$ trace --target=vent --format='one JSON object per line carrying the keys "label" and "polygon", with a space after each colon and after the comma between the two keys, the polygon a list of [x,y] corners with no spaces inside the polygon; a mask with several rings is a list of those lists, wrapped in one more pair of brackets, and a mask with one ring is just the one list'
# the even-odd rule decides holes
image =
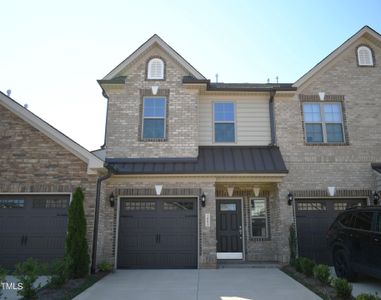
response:
{"label": "vent", "polygon": [[373,66],[373,61],[372,52],[370,48],[365,46],[360,46],[357,50],[358,61],[358,65],[361,66]]}
{"label": "vent", "polygon": [[150,60],[148,64],[148,71],[147,78],[150,79],[164,79],[164,61],[158,58],[154,58]]}

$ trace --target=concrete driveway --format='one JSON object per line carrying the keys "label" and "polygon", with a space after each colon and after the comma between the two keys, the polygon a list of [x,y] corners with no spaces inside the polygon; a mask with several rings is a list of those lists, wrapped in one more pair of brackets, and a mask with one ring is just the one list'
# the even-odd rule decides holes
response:
{"label": "concrete driveway", "polygon": [[159,300],[163,299],[200,300],[272,300],[277,299],[288,300],[322,299],[276,268],[241,268],[239,269],[212,269],[190,270],[118,270],[114,273],[107,276],[75,298],[75,300],[96,299],[108,299],[112,300],[123,299],[143,300],[152,299]]}

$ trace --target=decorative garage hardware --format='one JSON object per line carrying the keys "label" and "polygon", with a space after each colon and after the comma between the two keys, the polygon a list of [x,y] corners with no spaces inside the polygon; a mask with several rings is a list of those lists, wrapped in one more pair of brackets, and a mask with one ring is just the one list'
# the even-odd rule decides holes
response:
{"label": "decorative garage hardware", "polygon": [[235,187],[228,187],[227,189],[229,197],[232,197],[233,196],[234,188]]}
{"label": "decorative garage hardware", "polygon": [[201,196],[200,195],[201,205],[203,207],[205,207],[206,203],[206,196],[204,192],[203,192]]}
{"label": "decorative garage hardware", "polygon": [[336,190],[336,188],[334,187],[328,187],[328,193],[330,197],[331,195],[331,197],[335,196]]}
{"label": "decorative garage hardware", "polygon": [[163,185],[155,185],[155,187],[156,195],[160,195],[162,191]]}
{"label": "decorative garage hardware", "polygon": [[294,197],[292,193],[290,191],[287,196],[288,204],[288,205],[292,205],[292,203],[294,199]]}
{"label": "decorative garage hardware", "polygon": [[319,97],[321,101],[324,101],[325,97],[325,92],[319,92]]}
{"label": "decorative garage hardware", "polygon": [[258,187],[254,187],[253,190],[255,197],[258,197],[259,196],[260,188]]}
{"label": "decorative garage hardware", "polygon": [[115,197],[113,192],[112,192],[109,197],[109,199],[110,207],[114,207],[115,201]]}
{"label": "decorative garage hardware", "polygon": [[376,191],[374,191],[373,194],[373,201],[374,205],[378,205],[378,204],[380,197]]}
{"label": "decorative garage hardware", "polygon": [[160,86],[153,86],[151,87],[152,91],[152,94],[155,95],[157,94],[159,87]]}

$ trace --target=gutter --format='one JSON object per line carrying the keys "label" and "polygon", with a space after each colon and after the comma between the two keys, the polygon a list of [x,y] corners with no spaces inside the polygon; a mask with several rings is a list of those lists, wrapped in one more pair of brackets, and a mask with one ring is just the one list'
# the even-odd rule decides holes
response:
{"label": "gutter", "polygon": [[275,123],[274,104],[274,99],[276,92],[276,91],[274,88],[271,92],[270,90],[269,108],[270,123],[271,135],[271,145],[276,145],[276,139],[275,127]]}
{"label": "gutter", "polygon": [[100,201],[100,197],[101,187],[102,181],[106,180],[111,177],[113,173],[111,169],[108,166],[106,162],[104,166],[108,169],[108,173],[104,176],[98,177],[97,181],[96,192],[96,199],[95,208],[94,225],[93,232],[92,251],[91,268],[91,272],[93,275],[96,271],[96,267],[97,247],[98,238],[99,220]]}

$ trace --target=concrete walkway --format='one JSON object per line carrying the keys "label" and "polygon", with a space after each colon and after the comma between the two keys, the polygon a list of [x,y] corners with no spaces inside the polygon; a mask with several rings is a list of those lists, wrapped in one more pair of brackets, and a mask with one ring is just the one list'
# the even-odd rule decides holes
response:
{"label": "concrete walkway", "polygon": [[242,268],[238,269],[188,270],[119,270],[115,273],[107,276],[85,291],[74,299],[79,300],[108,299],[113,300],[122,299],[145,300],[149,299],[162,300],[170,300],[174,299],[189,300],[270,300],[278,299],[285,300],[316,300],[320,298],[300,284],[276,268]]}

